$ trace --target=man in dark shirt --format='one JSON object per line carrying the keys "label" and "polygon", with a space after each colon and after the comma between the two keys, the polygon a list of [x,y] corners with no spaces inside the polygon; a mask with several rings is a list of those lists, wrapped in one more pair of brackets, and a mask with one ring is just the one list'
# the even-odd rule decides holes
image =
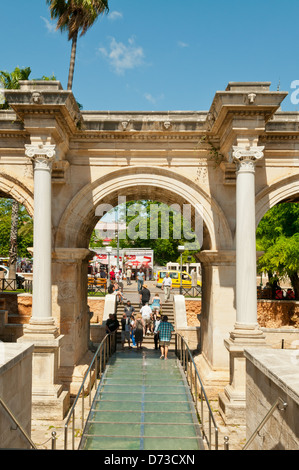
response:
{"label": "man in dark shirt", "polygon": [[112,333],[118,329],[119,327],[119,322],[117,319],[115,314],[109,314],[109,317],[107,321],[106,322],[106,332],[107,334]]}
{"label": "man in dark shirt", "polygon": [[140,298],[140,302],[143,306],[150,301],[151,294],[145,283],[142,287]]}
{"label": "man in dark shirt", "polygon": [[125,313],[127,317],[131,317],[132,314],[134,314],[135,310],[131,303],[132,302],[128,300],[127,302],[127,306],[124,307],[124,313]]}

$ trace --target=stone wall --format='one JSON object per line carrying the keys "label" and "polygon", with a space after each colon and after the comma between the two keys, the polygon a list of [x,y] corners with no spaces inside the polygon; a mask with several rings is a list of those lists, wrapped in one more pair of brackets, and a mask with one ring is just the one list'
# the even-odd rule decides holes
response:
{"label": "stone wall", "polygon": [[282,300],[284,301],[266,300],[258,300],[258,322],[261,327],[270,328],[280,328],[286,326],[294,327],[295,328],[299,328],[299,301],[290,301]]}
{"label": "stone wall", "polygon": [[[271,329],[278,329],[286,327],[288,328],[299,329],[299,301],[290,301],[258,300],[257,305],[258,307],[257,312],[258,322],[261,327]],[[200,326],[201,300],[194,299],[192,300],[186,300],[186,304],[187,322],[188,326]]]}
{"label": "stone wall", "polygon": [[[6,405],[10,410],[30,437],[31,433],[32,389],[32,361],[33,345],[29,345],[13,343],[0,343],[0,396]],[[19,429],[15,429],[15,425],[0,404],[0,448],[5,449],[28,449],[31,447],[22,435]]]}
{"label": "stone wall", "polygon": [[283,412],[276,408],[273,414],[258,434],[250,445],[249,450],[298,450],[299,446],[299,387],[298,376],[293,372],[299,367],[299,350],[276,350],[265,348],[249,348],[245,350],[246,364],[246,438],[247,442],[249,439],[278,398],[279,398],[288,405]]}
{"label": "stone wall", "polygon": [[201,314],[201,300],[193,299],[195,300],[185,300],[186,307],[187,321],[187,325],[191,327],[200,327],[200,319],[199,315]]}
{"label": "stone wall", "polygon": [[92,325],[93,324],[101,324],[103,320],[105,301],[105,297],[101,298],[98,298],[88,297],[88,306],[90,307],[90,311],[94,313],[90,321]]}

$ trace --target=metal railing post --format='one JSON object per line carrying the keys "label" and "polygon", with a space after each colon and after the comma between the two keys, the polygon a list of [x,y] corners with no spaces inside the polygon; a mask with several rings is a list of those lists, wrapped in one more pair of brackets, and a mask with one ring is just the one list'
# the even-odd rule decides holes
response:
{"label": "metal railing post", "polygon": [[54,430],[51,434],[52,438],[51,448],[52,450],[56,450],[56,433]]}

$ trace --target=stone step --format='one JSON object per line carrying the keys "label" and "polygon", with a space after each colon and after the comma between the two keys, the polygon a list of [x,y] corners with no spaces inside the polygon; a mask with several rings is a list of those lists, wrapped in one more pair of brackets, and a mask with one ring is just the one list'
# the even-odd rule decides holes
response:
{"label": "stone step", "polygon": [[[161,305],[162,315],[168,315],[168,321],[174,325],[175,325],[175,318],[173,305],[172,301],[168,303],[162,303]],[[154,347],[154,335],[143,335],[143,344],[146,346],[150,346]],[[116,313],[117,319],[120,321],[122,317],[125,305],[125,301],[124,304],[117,304]],[[131,302],[131,304],[135,309],[135,313],[138,313],[140,310],[140,306],[139,302]],[[121,330],[119,330],[117,334],[117,343],[121,343]],[[170,344],[173,348],[175,341],[174,336],[172,336]]]}

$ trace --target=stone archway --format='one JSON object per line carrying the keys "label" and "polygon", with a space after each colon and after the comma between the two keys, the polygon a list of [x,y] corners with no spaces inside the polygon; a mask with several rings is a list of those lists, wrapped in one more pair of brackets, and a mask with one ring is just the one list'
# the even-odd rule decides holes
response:
{"label": "stone archway", "polygon": [[18,180],[1,172],[0,177],[0,197],[8,197],[14,199],[25,207],[29,215],[33,218],[34,210],[34,197],[32,192],[27,188]]}
{"label": "stone archway", "polygon": [[270,209],[281,202],[288,201],[297,194],[299,199],[299,182],[298,175],[295,175],[282,179],[268,186],[258,193],[256,197],[256,228],[266,212]]}
{"label": "stone archway", "polygon": [[69,246],[87,248],[91,233],[97,221],[95,214],[96,207],[102,203],[108,203],[116,206],[118,196],[126,196],[127,200],[148,199],[158,200],[167,204],[190,204],[194,207],[201,205],[204,224],[206,228],[204,235],[205,248],[210,250],[223,249],[233,249],[233,240],[231,231],[225,216],[221,208],[214,198],[209,195],[201,188],[194,184],[189,180],[171,171],[153,167],[147,168],[132,168],[114,171],[108,175],[93,182],[84,187],[73,199],[68,206],[61,219],[56,233],[55,242],[55,247],[65,247]]}
{"label": "stone archway", "polygon": [[[89,320],[86,313],[87,271],[90,237],[98,219],[95,215],[98,204],[109,204],[116,208],[119,196],[126,196],[127,201],[145,199],[157,200],[166,204],[189,204],[194,207],[201,204],[204,226],[203,249],[204,277],[203,281],[206,285],[204,301],[208,306],[203,310],[208,311],[204,329],[206,354],[211,363],[220,362],[222,368],[226,367],[227,357],[219,349],[224,350],[222,339],[226,336],[234,321],[234,310],[228,315],[218,308],[219,290],[229,291],[227,305],[232,306],[233,287],[232,286],[235,266],[233,237],[226,217],[216,200],[188,179],[170,170],[152,167],[136,167],[119,169],[88,184],[77,193],[69,204],[60,220],[55,236],[52,270],[53,274],[53,313],[59,320],[61,331],[65,336],[68,350],[76,348],[72,356],[79,357],[78,352],[82,355],[84,339],[87,329],[86,324]],[[74,339],[79,342],[76,346]]]}

